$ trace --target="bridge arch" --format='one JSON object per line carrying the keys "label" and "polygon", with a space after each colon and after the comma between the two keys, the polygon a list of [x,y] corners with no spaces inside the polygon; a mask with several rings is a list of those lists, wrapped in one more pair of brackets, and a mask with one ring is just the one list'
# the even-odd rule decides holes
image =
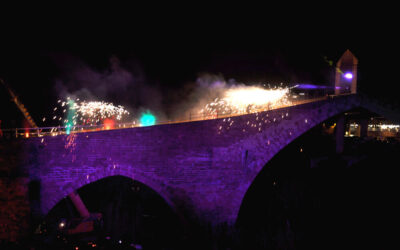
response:
{"label": "bridge arch", "polygon": [[[248,200],[249,194],[254,193],[255,186],[261,184],[267,186],[266,182],[268,182],[268,188],[272,189],[265,192],[270,192],[280,182],[276,178],[278,177],[277,172],[285,174],[290,175],[300,169],[304,171],[304,167],[308,168],[310,163],[307,158],[303,151],[308,147],[304,147],[302,142],[306,136],[307,137],[309,132],[313,132],[311,131],[322,124],[320,123],[307,131],[303,134],[299,136],[283,147],[265,164],[257,174],[251,183],[246,191],[239,209],[238,219],[239,219],[243,208],[244,203]],[[319,143],[321,142],[318,138],[312,143]],[[293,163],[293,159],[298,159],[294,162]],[[331,150],[335,149],[331,146]],[[289,154],[291,158],[287,157]],[[325,146],[328,144],[322,144]],[[288,169],[291,172],[287,172]],[[296,166],[293,165],[295,162]]]}
{"label": "bridge arch", "polygon": [[[151,189],[157,193],[168,205],[176,214],[178,212],[175,204],[170,197],[171,195],[168,187],[161,182],[158,182],[152,178],[147,174],[141,172],[136,169],[134,171],[132,168],[124,167],[113,166],[110,168],[102,169],[92,172],[88,172],[76,178],[71,182],[60,187],[57,195],[46,201],[48,202],[42,202],[43,209],[42,210],[43,214],[47,214],[59,201],[66,197],[71,193],[87,185],[95,182],[102,179],[115,176],[121,176],[126,177],[134,181],[138,181]],[[45,197],[46,200],[49,197]]]}
{"label": "bridge arch", "polygon": [[[102,178],[89,182],[78,189],[78,193],[89,211],[96,214],[101,213],[103,219],[101,224],[97,222],[94,230],[85,235],[83,234],[67,234],[67,238],[73,241],[76,239],[92,239],[100,244],[116,244],[116,241],[121,240],[124,245],[137,244],[153,249],[159,246],[170,246],[175,245],[181,241],[184,236],[183,224],[179,215],[162,196],[149,186],[139,181],[133,179],[122,174],[116,174]],[[56,241],[55,236],[58,232],[60,223],[65,221],[69,228],[73,228],[74,221],[78,221],[79,212],[74,209],[73,203],[67,198],[61,200],[53,207],[42,221],[40,228],[46,228],[45,236],[51,241]]]}
{"label": "bridge arch", "polygon": [[[381,165],[393,167],[393,164],[384,164],[380,158],[384,156],[386,162],[393,162],[396,153],[383,154],[392,146],[387,146],[383,149],[383,143],[367,140],[363,142],[363,146],[368,145],[368,149],[361,149],[362,155],[361,161],[357,162],[345,161],[340,157],[330,157],[320,163],[318,168],[310,169],[310,158],[306,159],[305,168],[299,171],[293,166],[301,165],[301,161],[298,157],[292,156],[297,160],[287,160],[289,155],[300,154],[300,145],[309,145],[309,141],[321,142],[309,134],[317,131],[311,128],[277,152],[260,171],[246,192],[240,208],[236,224],[245,233],[245,237],[251,239],[247,242],[255,242],[257,233],[266,237],[277,237],[273,233],[280,234],[280,237],[289,237],[285,242],[289,242],[294,239],[294,243],[300,246],[319,244],[332,240],[329,236],[334,235],[337,242],[348,241],[349,234],[353,239],[353,230],[365,232],[370,231],[374,226],[369,227],[370,222],[350,224],[346,222],[354,220],[366,204],[374,204],[369,199],[376,199],[382,195],[371,196],[368,187],[383,185],[371,184],[375,181],[379,184],[381,178],[377,177],[381,172]],[[378,209],[368,207],[368,212],[360,216],[360,219],[367,214],[371,216]],[[382,115],[361,105],[356,107],[375,113]],[[285,171],[291,170],[295,172],[287,175]],[[387,192],[386,186],[379,190]],[[334,151],[334,140],[330,145]],[[251,194],[252,205],[248,203]],[[331,125],[336,117],[332,117]],[[290,235],[298,235],[298,237],[290,237]],[[272,240],[268,244],[276,243]],[[363,198],[357,198],[353,201],[358,195]],[[247,216],[242,216],[245,211]],[[345,110],[345,112],[354,110]],[[318,149],[318,146],[312,148]]]}
{"label": "bridge arch", "polygon": [[329,99],[322,102],[310,103],[290,108],[292,113],[297,114],[289,119],[284,120],[259,133],[251,135],[241,142],[242,146],[238,147],[239,152],[246,152],[246,158],[247,176],[245,184],[241,194],[240,203],[236,209],[237,214],[236,219],[238,218],[241,206],[248,191],[258,175],[262,172],[263,168],[268,167],[268,163],[286,147],[313,128],[326,121],[332,119],[356,108],[363,108],[369,111],[382,114],[383,113],[369,105],[364,105],[364,102],[358,96],[352,95]]}

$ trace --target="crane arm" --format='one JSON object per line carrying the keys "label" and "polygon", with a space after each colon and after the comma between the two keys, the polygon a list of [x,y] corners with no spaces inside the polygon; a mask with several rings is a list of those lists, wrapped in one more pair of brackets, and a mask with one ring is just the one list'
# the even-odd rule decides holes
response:
{"label": "crane arm", "polygon": [[1,78],[0,81],[8,91],[11,97],[11,99],[16,105],[22,113],[26,119],[29,123],[32,128],[38,128],[36,124],[25,107],[11,89]]}

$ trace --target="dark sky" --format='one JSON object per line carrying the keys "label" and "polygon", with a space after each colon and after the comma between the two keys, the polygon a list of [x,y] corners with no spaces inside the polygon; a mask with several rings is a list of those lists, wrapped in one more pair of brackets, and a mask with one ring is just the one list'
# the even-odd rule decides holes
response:
{"label": "dark sky", "polygon": [[[35,120],[39,120],[54,104],[58,97],[56,82],[61,80],[65,86],[74,85],[74,73],[83,67],[101,75],[111,70],[116,59],[119,67],[131,73],[149,88],[135,96],[130,96],[126,93],[110,93],[108,101],[129,100],[138,105],[149,91],[149,99],[153,98],[155,90],[161,95],[160,105],[169,106],[189,82],[194,82],[202,73],[221,74],[227,79],[233,78],[240,82],[248,83],[253,82],[285,83],[304,82],[327,85],[332,82],[332,69],[324,59],[325,57],[336,62],[346,49],[350,49],[359,59],[359,85],[362,90],[375,96],[388,96],[390,100],[397,99],[394,89],[396,85],[396,63],[398,51],[392,34],[382,29],[371,29],[370,23],[353,22],[353,31],[335,22],[316,24],[314,20],[304,23],[299,23],[294,20],[282,26],[280,20],[264,20],[261,15],[255,20],[251,20],[221,16],[220,20],[209,20],[205,14],[200,21],[192,22],[185,18],[171,22],[164,19],[153,21],[150,17],[122,23],[117,19],[99,21],[89,19],[84,22],[76,21],[72,18],[50,25],[53,19],[46,19],[42,21],[23,22],[18,25],[4,25],[0,44],[0,75],[17,93],[32,115]],[[8,113],[16,112],[13,105],[8,102],[4,89],[0,88],[2,121],[8,120]],[[91,82],[89,87],[95,87],[96,83]]]}

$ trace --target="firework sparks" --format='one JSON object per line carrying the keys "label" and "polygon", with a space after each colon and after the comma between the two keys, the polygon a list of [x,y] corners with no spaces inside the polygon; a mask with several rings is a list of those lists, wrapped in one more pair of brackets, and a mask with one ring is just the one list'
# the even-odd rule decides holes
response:
{"label": "firework sparks", "polygon": [[[223,116],[232,116],[246,114],[256,114],[262,111],[280,108],[290,105],[289,96],[289,92],[290,88],[269,88],[258,86],[245,86],[241,85],[227,86],[224,85],[211,95],[215,99],[208,103],[199,111],[199,105],[191,110],[199,112],[200,116],[193,116],[190,112],[190,120],[195,119],[211,119]],[[73,98],[67,97],[66,100],[57,100],[57,106],[53,108],[54,115],[42,119],[43,122],[48,120],[54,122],[59,121],[63,121],[63,127],[59,127],[59,131],[50,131],[51,135],[63,134],[64,128],[67,135],[77,132],[84,132],[93,130],[123,128],[127,127],[126,124],[120,123],[127,120],[129,113],[124,107],[120,105],[116,106],[111,103],[100,101],[94,101],[88,102]],[[141,126],[149,126],[157,124],[158,120],[151,112],[140,113],[128,127],[132,127],[137,124]],[[257,117],[255,123],[248,126],[261,128],[261,124],[268,123],[262,119]],[[227,126],[220,126],[219,131],[226,129],[230,129],[235,124],[228,119]],[[286,116],[282,113],[281,120]],[[204,100],[198,103],[204,104]]]}
{"label": "firework sparks", "polygon": [[238,88],[232,88],[225,91],[221,98],[217,98],[212,102],[208,103],[204,108],[200,110],[200,113],[210,118],[214,118],[218,115],[235,115],[256,112],[260,110],[267,110],[274,109],[285,106],[289,104],[288,95],[289,97],[289,88],[284,88],[266,89],[259,87],[242,87]]}
{"label": "firework sparks", "polygon": [[103,102],[95,101],[97,102],[86,102],[84,101],[80,103],[75,107],[82,117],[85,117],[98,120],[100,119],[104,119],[112,117],[114,117],[118,120],[121,120],[122,116],[125,115],[129,115],[129,113],[123,106],[119,105],[120,106],[115,106],[111,103]]}
{"label": "firework sparks", "polygon": [[[73,127],[80,125],[90,125],[88,126],[96,125],[108,119],[122,120],[124,117],[129,115],[129,113],[122,105],[115,106],[111,103],[101,101],[95,101],[89,102],[83,101],[79,102],[79,99],[74,100],[68,97],[66,101],[58,100],[58,105],[64,108],[56,107],[52,110],[61,114],[57,115],[53,115],[52,119],[61,121],[62,120],[66,129],[66,133],[70,135],[70,131],[76,129]],[[46,122],[46,117],[41,120]]]}

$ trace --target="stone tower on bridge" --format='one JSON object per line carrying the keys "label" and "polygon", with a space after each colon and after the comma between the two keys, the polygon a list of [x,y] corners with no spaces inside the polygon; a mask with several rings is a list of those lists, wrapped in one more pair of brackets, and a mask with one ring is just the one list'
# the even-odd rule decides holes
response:
{"label": "stone tower on bridge", "polygon": [[357,73],[358,59],[354,56],[350,50],[346,50],[339,60],[336,65],[335,80],[335,94],[350,93],[355,94],[357,91]]}

